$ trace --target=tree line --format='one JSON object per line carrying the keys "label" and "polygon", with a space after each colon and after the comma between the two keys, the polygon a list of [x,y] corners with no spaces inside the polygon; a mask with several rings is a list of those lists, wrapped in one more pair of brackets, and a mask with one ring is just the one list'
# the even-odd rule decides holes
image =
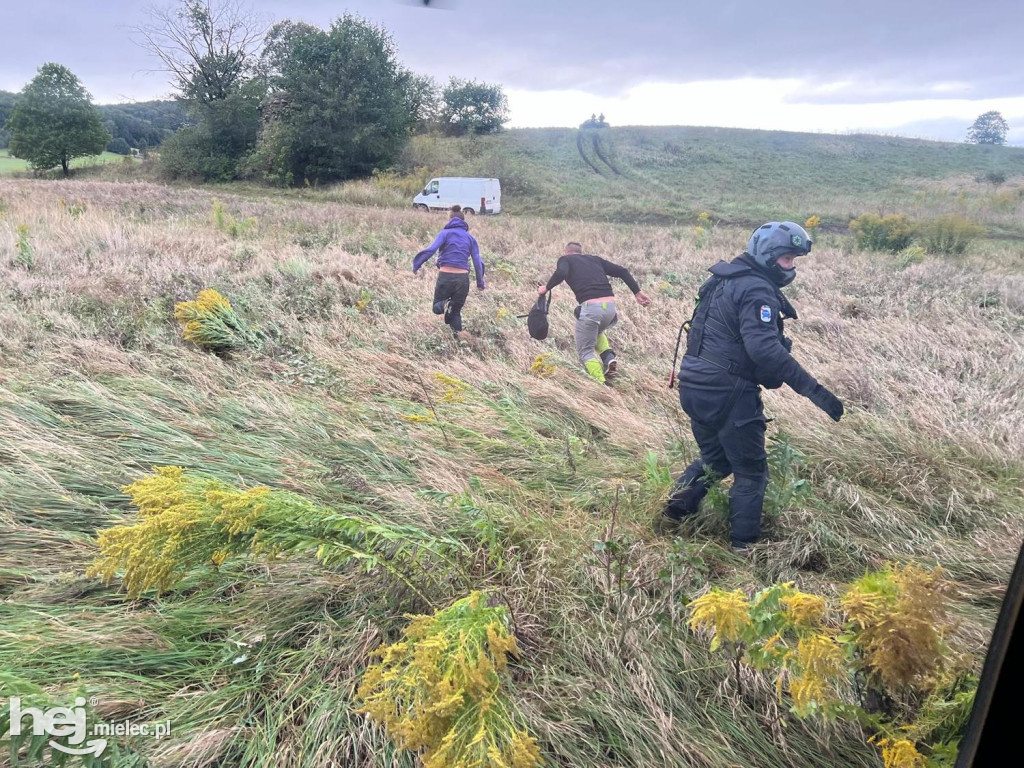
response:
{"label": "tree line", "polygon": [[156,55],[173,78],[177,102],[150,102],[145,105],[116,105],[96,110],[80,82],[66,67],[48,62],[15,99],[0,99],[0,134],[10,131],[12,155],[26,158],[36,168],[64,167],[73,156],[160,146],[159,168],[164,177],[222,181],[246,177],[278,185],[316,184],[367,175],[375,169],[393,165],[411,134],[436,131],[449,135],[484,134],[499,131],[508,118],[507,99],[500,85],[452,77],[443,87],[431,78],[411,72],[400,63],[391,35],[383,28],[351,13],[338,19],[326,29],[288,19],[264,29],[256,16],[233,3],[218,4],[212,0],[181,0],[176,8],[152,13],[152,23],[137,29],[140,43]]}
{"label": "tree line", "polygon": [[[187,118],[184,105],[178,100],[153,100],[142,102],[96,106],[100,121],[111,137],[106,146],[107,151],[127,155],[134,149],[144,153],[147,149],[157,147],[186,123]],[[0,89],[0,149],[7,149],[10,137],[10,128],[7,121],[13,111],[15,101],[19,94]]]}

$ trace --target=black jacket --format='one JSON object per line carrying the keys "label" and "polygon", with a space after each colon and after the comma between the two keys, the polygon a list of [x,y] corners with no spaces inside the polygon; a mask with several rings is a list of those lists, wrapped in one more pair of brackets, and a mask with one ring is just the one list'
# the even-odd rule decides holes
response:
{"label": "black jacket", "polygon": [[731,262],[720,262],[709,269],[713,276],[700,289],[700,300],[688,337],[687,349],[680,372],[680,385],[733,391],[738,378],[753,385],[775,388],[785,383],[801,395],[808,396],[818,383],[789,353],[791,342],[784,336],[783,319],[796,317],[796,312],[782,293],[745,253]]}
{"label": "black jacket", "polygon": [[573,291],[577,302],[582,303],[590,299],[613,295],[608,276],[617,277],[623,280],[634,294],[639,293],[641,289],[638,283],[626,268],[595,255],[583,254],[562,255],[558,260],[555,271],[546,286],[548,291],[565,281]]}

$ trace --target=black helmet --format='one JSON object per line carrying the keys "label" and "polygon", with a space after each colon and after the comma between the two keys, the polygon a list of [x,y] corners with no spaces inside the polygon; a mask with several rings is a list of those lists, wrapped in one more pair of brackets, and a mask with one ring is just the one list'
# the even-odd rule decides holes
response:
{"label": "black helmet", "polygon": [[753,259],[757,265],[764,269],[775,283],[782,287],[792,282],[796,274],[795,268],[784,270],[777,265],[778,258],[788,254],[803,255],[811,252],[812,240],[802,226],[792,222],[768,222],[756,229],[751,235],[746,251]]}

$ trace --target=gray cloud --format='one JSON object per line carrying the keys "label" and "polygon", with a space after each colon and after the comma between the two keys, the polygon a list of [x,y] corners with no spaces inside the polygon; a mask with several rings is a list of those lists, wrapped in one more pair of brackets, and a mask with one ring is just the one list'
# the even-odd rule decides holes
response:
{"label": "gray cloud", "polygon": [[[976,99],[1024,95],[1024,71],[1016,66],[1020,32],[1024,27],[1024,4],[982,0],[969,4],[947,0],[864,0],[858,3],[802,0],[693,2],[581,0],[447,0],[456,10],[432,10],[394,0],[349,0],[349,9],[385,26],[394,35],[401,59],[411,68],[445,80],[450,75],[502,82],[507,88],[537,90],[573,88],[611,97],[645,81],[683,82],[744,77],[807,79],[809,89],[795,100],[813,103],[855,103],[945,97]],[[166,95],[170,88],[165,78],[143,74],[155,64],[130,40],[128,28],[146,21],[141,5],[125,0],[91,4],[40,0],[5,8],[3,48],[0,52],[0,88],[20,89],[43,61],[58,61],[72,68],[99,100]],[[341,4],[319,0],[255,0],[256,9],[274,19],[297,18],[324,26],[346,10]],[[847,83],[840,90],[826,87],[835,82]]]}

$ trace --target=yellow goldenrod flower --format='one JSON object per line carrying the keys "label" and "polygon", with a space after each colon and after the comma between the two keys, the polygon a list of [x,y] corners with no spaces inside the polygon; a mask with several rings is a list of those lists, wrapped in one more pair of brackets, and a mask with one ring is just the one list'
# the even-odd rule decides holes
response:
{"label": "yellow goldenrod flower", "polygon": [[711,646],[712,651],[716,650],[722,641],[735,642],[741,639],[744,630],[750,626],[750,619],[748,614],[749,600],[740,589],[728,592],[718,589],[714,589],[693,601],[690,606],[691,612],[690,629],[712,628],[714,635]]}
{"label": "yellow goldenrod flower", "polygon": [[905,739],[893,740],[887,738],[879,741],[877,745],[881,748],[885,768],[925,768],[927,761],[917,750],[913,742]]}

